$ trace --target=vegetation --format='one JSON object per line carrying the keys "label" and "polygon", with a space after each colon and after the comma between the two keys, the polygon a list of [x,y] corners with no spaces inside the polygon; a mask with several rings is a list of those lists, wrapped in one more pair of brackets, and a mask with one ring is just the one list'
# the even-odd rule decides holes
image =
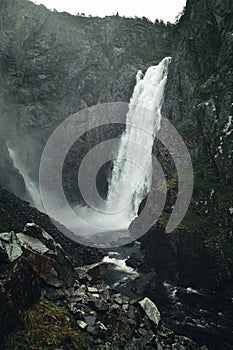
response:
{"label": "vegetation", "polygon": [[181,136],[184,140],[185,141],[192,140],[200,137],[201,133],[201,129],[196,125],[195,125],[184,123],[185,124],[180,124],[177,128],[177,130]]}
{"label": "vegetation", "polygon": [[40,301],[41,302],[22,314],[21,319],[21,324],[7,339],[5,343],[5,350],[22,350],[26,349],[37,350],[55,349],[74,350],[88,350],[89,348],[87,342],[72,326],[67,313],[64,309],[52,302],[47,300]]}
{"label": "vegetation", "polygon": [[[228,260],[232,261],[233,255],[233,237],[231,233],[232,227],[232,215],[229,210],[232,206],[233,190],[233,186],[229,185],[226,192],[226,185],[220,182],[217,170],[215,164],[210,162],[208,156],[203,155],[193,159],[194,181],[194,189],[191,203],[187,212],[180,225],[180,227],[191,233],[195,233],[200,235],[208,248],[214,253],[215,249],[222,251],[222,255]],[[169,197],[164,211],[161,218],[163,224],[166,226],[171,213],[171,207],[175,204],[176,196],[178,189],[178,183],[177,172],[175,171],[170,173],[167,183],[169,190]],[[198,132],[197,128],[190,125],[181,125],[178,130],[184,139],[192,141],[198,136]]]}

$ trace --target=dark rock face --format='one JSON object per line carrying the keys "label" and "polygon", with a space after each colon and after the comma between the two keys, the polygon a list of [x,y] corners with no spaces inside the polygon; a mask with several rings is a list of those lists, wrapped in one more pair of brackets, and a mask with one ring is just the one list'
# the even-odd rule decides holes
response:
{"label": "dark rock face", "polygon": [[204,149],[210,158],[216,165],[221,181],[230,184],[231,180],[232,159],[231,155],[232,145],[232,139],[231,135],[232,125],[227,126],[232,112],[232,53],[232,1],[228,0],[223,2],[218,0],[208,1],[188,1],[185,12],[180,21],[174,35],[172,55],[173,59],[168,78],[164,108],[164,114],[178,127],[185,125],[189,128],[189,138],[195,139],[195,131],[199,130],[199,136],[195,145],[190,145],[190,150],[194,156],[200,155]]}
{"label": "dark rock face", "polygon": [[164,227],[160,222],[149,231],[142,239],[141,237],[142,248],[145,252],[145,262],[148,270],[155,270],[160,277],[165,280],[171,281],[177,285],[184,286],[190,286],[196,288],[202,288],[223,291],[228,289],[232,284],[232,278],[229,266],[221,261],[218,261],[214,255],[206,248],[198,234],[193,234],[181,229],[177,229],[173,234],[166,234]]}
{"label": "dark rock face", "polygon": [[[170,279],[186,283],[193,283],[211,288],[218,288],[224,284],[232,290],[232,249],[233,245],[232,234],[232,216],[231,212],[233,191],[232,182],[232,103],[233,97],[232,86],[232,56],[233,52],[232,21],[232,1],[189,0],[187,4],[184,13],[176,27],[173,34],[172,57],[165,93],[163,109],[163,115],[173,123],[184,140],[188,148],[193,162],[194,174],[194,192],[188,211],[182,223],[183,228],[171,235],[163,235],[161,227],[154,228],[143,240],[146,251],[147,264],[155,268],[157,272]],[[168,195],[163,222],[167,221],[167,215],[171,213],[171,209],[175,202],[178,186],[174,165],[162,146],[156,145],[156,149],[159,161],[163,166],[169,181]],[[200,243],[199,238],[204,241],[205,247]],[[195,234],[190,236],[187,231]]]}

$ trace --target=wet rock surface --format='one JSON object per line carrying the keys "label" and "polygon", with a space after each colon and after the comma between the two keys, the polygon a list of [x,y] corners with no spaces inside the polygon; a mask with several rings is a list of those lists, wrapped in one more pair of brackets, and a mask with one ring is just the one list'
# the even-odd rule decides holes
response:
{"label": "wet rock surface", "polygon": [[218,260],[215,255],[208,250],[198,234],[193,234],[179,227],[172,235],[165,232],[165,226],[160,220],[155,227],[150,229],[148,233],[141,238],[142,248],[145,252],[145,259],[144,268],[148,271],[155,271],[162,279],[171,281],[181,286],[191,286],[195,288],[203,288],[210,289],[222,292],[228,292],[228,288],[232,286],[232,277],[230,269],[230,265],[225,264]]}

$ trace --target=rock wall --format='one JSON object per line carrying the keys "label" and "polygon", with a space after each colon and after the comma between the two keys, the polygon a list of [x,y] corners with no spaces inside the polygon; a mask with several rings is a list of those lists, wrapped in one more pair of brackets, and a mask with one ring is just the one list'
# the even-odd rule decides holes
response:
{"label": "rock wall", "polygon": [[[172,54],[173,59],[168,79],[164,109],[164,113],[180,130],[190,143],[196,139],[196,143],[188,145],[194,157],[206,154],[216,167],[217,174],[221,182],[231,184],[232,160],[232,126],[231,122],[233,93],[231,88],[232,76],[232,64],[233,44],[232,31],[233,27],[232,14],[233,1],[208,1],[196,0],[194,1],[187,1],[187,5],[174,34]],[[200,136],[195,138],[196,134]]]}
{"label": "rock wall", "polygon": [[186,223],[189,228],[193,225],[203,233],[206,239],[214,237],[215,244],[221,251],[221,246],[225,254],[232,257],[232,219],[231,212],[233,188],[232,181],[233,164],[232,159],[232,106],[233,94],[231,84],[233,71],[232,67],[233,41],[232,33],[233,25],[233,5],[231,1],[187,1],[187,6],[174,35],[172,54],[173,60],[168,79],[164,109],[164,114],[176,125],[178,130],[184,138],[192,156],[194,169],[194,194],[190,209],[189,217],[186,215]]}
{"label": "rock wall", "polygon": [[[181,284],[184,283],[206,288],[219,288],[223,290],[232,290],[233,243],[232,228],[232,204],[233,192],[232,173],[233,169],[232,154],[232,127],[232,109],[233,93],[232,86],[233,62],[232,58],[233,52],[233,5],[232,1],[188,0],[183,14],[173,33],[172,58],[165,93],[163,115],[173,123],[186,143],[192,158],[194,173],[194,190],[189,209],[177,232],[171,235],[161,234],[161,227],[153,228],[143,240],[143,244],[148,265],[166,278]],[[168,180],[168,198],[161,222],[165,225],[174,205],[178,189],[177,176],[171,157],[161,145],[156,145],[158,157],[165,170]],[[204,243],[205,248],[200,241],[200,237]]]}

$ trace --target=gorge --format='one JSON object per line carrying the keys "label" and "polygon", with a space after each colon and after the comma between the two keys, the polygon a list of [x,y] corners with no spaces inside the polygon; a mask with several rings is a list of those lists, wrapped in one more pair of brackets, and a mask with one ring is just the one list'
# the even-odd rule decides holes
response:
{"label": "gorge", "polygon": [[[27,0],[2,0],[0,4],[0,221],[0,336],[2,349],[15,349],[10,341],[20,333],[18,324],[22,324],[21,311],[45,306],[49,315],[52,307],[45,303],[49,300],[68,312],[76,331],[80,332],[89,343],[84,349],[175,349],[232,349],[232,331],[233,263],[232,206],[233,191],[232,176],[232,150],[233,6],[231,0],[189,0],[177,24],[150,21],[145,18],[127,18],[116,15],[103,18],[78,16],[50,11]],[[70,218],[54,208],[53,221],[47,216],[39,195],[39,174],[41,158],[48,140],[59,125],[75,114],[82,115],[76,129],[87,130],[91,123],[83,111],[89,111],[92,107],[124,102],[127,110],[123,121],[113,124],[109,116],[109,122],[85,133],[74,143],[65,158],[62,182],[70,207],[87,221],[87,226],[73,228]],[[156,138],[162,116],[172,123],[185,142],[192,160],[194,175],[194,191],[187,213],[180,224],[170,233],[166,233],[166,226],[172,214],[180,189],[174,155]],[[110,151],[112,158],[102,166],[96,177],[96,187],[109,215],[101,215],[100,210],[86,208],[77,180],[77,175],[86,156],[101,143],[110,142],[116,141]],[[128,239],[128,231],[137,224],[142,233],[145,228],[139,217],[146,205],[154,216],[156,209],[150,199],[156,197],[156,177],[152,172],[152,153],[157,159],[165,176],[166,188],[159,186],[166,199],[160,218],[134,243]],[[68,337],[61,345],[50,339],[52,345],[43,343],[42,348],[58,348],[79,349],[72,332],[73,342],[70,346]],[[131,243],[117,249],[107,236],[119,231],[123,232],[116,246]],[[145,304],[153,309],[154,315],[160,313],[161,319],[150,318],[143,308]],[[81,236],[92,237],[92,242],[73,240],[72,232]],[[14,298],[16,288],[21,291],[18,298]],[[14,329],[10,336],[5,343],[5,335]],[[57,310],[51,320],[61,314]],[[47,180],[53,183],[52,177]]]}

